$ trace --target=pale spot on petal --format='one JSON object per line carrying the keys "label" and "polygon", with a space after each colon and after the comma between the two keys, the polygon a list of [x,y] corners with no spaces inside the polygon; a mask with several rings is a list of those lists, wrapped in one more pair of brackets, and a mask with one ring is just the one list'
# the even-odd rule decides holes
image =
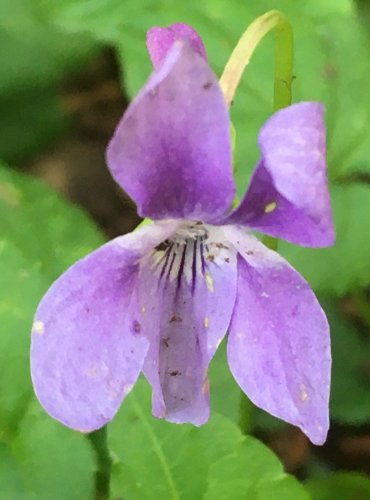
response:
{"label": "pale spot on petal", "polygon": [[34,333],[39,334],[37,335],[42,335],[44,332],[44,323],[40,321],[34,321],[32,329]]}
{"label": "pale spot on petal", "polygon": [[123,385],[123,393],[125,397],[132,389],[134,385],[135,384],[128,384],[130,383]]}
{"label": "pale spot on petal", "polygon": [[207,287],[210,292],[213,292],[214,290],[214,285],[212,276],[207,272],[206,272],[204,277]]}
{"label": "pale spot on petal", "polygon": [[264,211],[267,214],[273,212],[276,208],[277,205],[275,201],[270,203],[265,206]]}
{"label": "pale spot on petal", "polygon": [[210,318],[206,317],[204,319],[204,327],[207,328],[209,327],[209,319]]}
{"label": "pale spot on petal", "polygon": [[208,395],[209,393],[209,382],[207,378],[203,383],[202,385],[202,389],[201,390],[203,395]]}
{"label": "pale spot on petal", "polygon": [[299,387],[299,397],[302,402],[307,402],[309,399],[309,397],[306,386],[303,384],[302,383]]}
{"label": "pale spot on petal", "polygon": [[94,363],[94,365],[89,366],[86,372],[87,377],[92,379],[96,378],[97,374],[97,367]]}
{"label": "pale spot on petal", "polygon": [[110,397],[110,398],[114,399],[118,396],[120,387],[119,386],[119,382],[113,379],[108,379],[107,382],[107,391]]}

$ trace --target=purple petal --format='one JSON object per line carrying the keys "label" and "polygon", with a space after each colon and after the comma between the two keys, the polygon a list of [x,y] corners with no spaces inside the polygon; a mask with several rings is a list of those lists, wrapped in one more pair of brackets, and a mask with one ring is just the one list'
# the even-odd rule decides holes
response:
{"label": "purple petal", "polygon": [[140,215],[154,219],[175,218],[188,218],[204,220],[219,216],[227,210],[232,200],[234,191],[231,167],[228,112],[216,78],[206,62],[186,44],[175,42],[164,63],[152,76],[128,109],[121,121],[108,147],[107,160],[114,178],[137,203]]}
{"label": "purple petal", "polygon": [[90,431],[102,426],[114,416],[122,400],[135,382],[142,367],[148,348],[148,340],[137,331],[136,324],[139,313],[136,294],[140,256],[172,233],[175,228],[174,224],[155,224],[109,242],[72,266],[52,285],[43,298],[37,310],[33,327],[31,354],[31,367],[33,384],[39,401],[48,413],[67,426],[83,431]]}
{"label": "purple petal", "polygon": [[325,144],[325,129],[323,121],[323,109],[320,103],[302,102],[283,109],[274,114],[260,130],[258,141],[262,156],[254,172],[248,189],[239,207],[224,222],[241,224],[275,237],[282,238],[297,244],[312,247],[321,247],[333,245],[334,233],[326,175]]}
{"label": "purple petal", "polygon": [[279,255],[265,247],[256,239],[237,228],[226,228],[225,232],[239,250],[238,263],[238,289],[236,303],[229,331],[228,350],[229,365],[235,379],[254,404],[275,416],[301,428],[314,444],[324,444],[329,426],[328,409],[331,358],[330,349],[329,327],[325,315],[312,291],[300,275]]}
{"label": "purple petal", "polygon": [[[210,361],[227,330],[235,301],[236,289],[236,254],[234,249],[226,242],[221,229],[211,230],[206,228],[209,237],[189,238],[179,236],[177,242],[169,242],[165,248],[159,249],[142,265],[140,281],[142,315],[140,323],[142,331],[147,335],[150,341],[150,349],[144,365],[144,373],[153,388],[152,400],[154,416],[178,423],[189,422],[199,426],[207,421],[209,414],[209,402],[207,368]],[[194,230],[200,234],[205,230],[198,226]]]}
{"label": "purple petal", "polygon": [[192,49],[195,51],[207,61],[207,57],[204,45],[199,35],[191,26],[181,23],[175,23],[165,28],[154,26],[147,31],[146,40],[147,49],[154,68],[157,68],[162,62],[175,41],[180,40],[188,42]]}

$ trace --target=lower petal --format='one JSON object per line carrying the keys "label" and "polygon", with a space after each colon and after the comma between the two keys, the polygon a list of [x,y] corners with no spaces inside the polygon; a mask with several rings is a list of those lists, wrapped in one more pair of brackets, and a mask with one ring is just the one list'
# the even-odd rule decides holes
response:
{"label": "lower petal", "polygon": [[153,388],[153,415],[176,423],[190,422],[199,426],[207,421],[209,414],[209,395],[207,373],[208,365],[227,330],[236,296],[236,253],[227,243],[221,230],[211,231],[206,230],[208,234],[203,238],[191,238],[178,242],[168,242],[168,247],[156,251],[141,268],[140,281],[141,328],[150,341],[150,348],[144,366],[144,373]]}
{"label": "lower petal", "polygon": [[301,428],[314,444],[321,444],[325,441],[329,425],[328,408],[331,363],[329,329],[325,315],[312,291],[300,275],[279,255],[263,246],[258,240],[238,229],[229,228],[226,232],[239,251],[238,262],[238,289],[236,303],[229,331],[228,350],[229,365],[235,379],[254,404],[275,416]]}
{"label": "lower petal", "polygon": [[148,348],[148,341],[136,328],[138,309],[136,294],[139,264],[138,259],[173,230],[173,226],[156,224],[109,242],[72,266],[52,285],[43,298],[36,313],[32,334],[31,361],[32,380],[38,400],[49,414],[67,426],[85,432],[101,427],[114,416],[122,400],[135,382],[141,370]]}

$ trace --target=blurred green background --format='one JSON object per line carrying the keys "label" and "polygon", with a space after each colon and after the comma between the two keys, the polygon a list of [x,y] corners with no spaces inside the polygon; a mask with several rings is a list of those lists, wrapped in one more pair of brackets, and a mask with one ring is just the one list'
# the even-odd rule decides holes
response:
{"label": "blurred green background", "polygon": [[[0,499],[74,500],[100,498],[94,484],[98,461],[89,439],[52,421],[34,400],[29,375],[29,334],[33,312],[43,292],[67,266],[110,237],[132,230],[139,221],[133,204],[113,183],[104,164],[104,150],[127,103],[151,72],[143,41],[148,27],[185,21],[195,27],[204,40],[211,65],[218,76],[245,27],[257,16],[274,7],[285,13],[293,25],[295,40],[293,100],[321,100],[326,105],[329,175],[337,238],[335,246],[329,249],[304,249],[281,243],[279,249],[311,283],[328,315],[332,332],[333,363],[330,434],[326,446],[314,448],[300,431],[277,421],[247,403],[246,431],[260,440],[243,436],[237,427],[240,394],[228,371],[222,348],[211,365],[212,420],[201,429],[159,422],[151,417],[148,389],[143,380],[125,402],[109,430],[109,443],[113,458],[111,491],[113,499],[309,499],[370,499],[370,359],[370,3],[366,0],[202,0],[157,0],[0,0]],[[270,34],[259,46],[246,71],[231,110],[237,134],[235,158],[237,189],[241,195],[257,157],[256,132],[272,111],[274,37]]]}

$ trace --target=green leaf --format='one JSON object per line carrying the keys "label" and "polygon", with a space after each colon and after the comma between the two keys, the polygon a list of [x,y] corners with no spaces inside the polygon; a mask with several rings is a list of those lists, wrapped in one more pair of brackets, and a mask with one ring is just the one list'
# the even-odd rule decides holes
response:
{"label": "green leaf", "polygon": [[83,435],[69,430],[53,420],[43,412],[39,406],[33,405],[21,423],[16,437],[9,447],[16,463],[18,472],[22,478],[26,492],[34,495],[39,500],[87,500],[91,498],[94,484],[94,459],[92,450],[89,443]]}
{"label": "green leaf", "polygon": [[312,500],[342,500],[365,499],[370,498],[370,481],[368,477],[355,473],[339,472],[320,479],[311,480],[306,483],[306,487],[311,495]]}
{"label": "green leaf", "polygon": [[46,89],[33,89],[15,93],[0,94],[0,115],[5,118],[0,121],[0,158],[4,161],[15,162],[19,162],[29,155],[35,153],[42,147],[49,143],[66,128],[67,120],[57,100],[54,90]]}
{"label": "green leaf", "polygon": [[14,427],[26,408],[31,398],[32,392],[29,371],[29,363],[28,359],[30,328],[33,313],[43,290],[47,283],[40,274],[38,266],[30,264],[11,243],[0,239],[0,315],[1,319],[0,327],[0,436],[14,433]]}
{"label": "green leaf", "polygon": [[333,361],[330,409],[332,419],[349,424],[362,424],[370,420],[370,379],[366,377],[364,368],[370,359],[370,343],[368,339],[363,339],[356,328],[343,314],[334,300],[321,297],[320,301],[327,315],[330,324],[332,345],[332,357]]}
{"label": "green leaf", "polygon": [[[3,475],[7,478],[0,482],[0,497],[3,487],[5,498],[34,499],[74,499],[78,500],[91,498],[93,479],[93,462],[89,443],[83,436],[69,431],[54,421],[34,402],[29,372],[29,340],[33,314],[42,293],[54,278],[76,259],[102,242],[101,236],[87,217],[40,182],[0,166],[0,210],[2,215],[0,223],[0,388],[0,455],[4,449],[4,462],[0,467],[0,479]],[[13,491],[15,483],[19,488]]]}
{"label": "green leaf", "polygon": [[118,415],[108,428],[109,436],[109,446],[121,464],[113,473],[113,494],[126,496],[133,499],[137,498],[141,500],[155,498],[167,499],[178,498],[193,498],[200,497],[206,486],[207,458],[216,459],[218,454],[222,454],[243,439],[237,427],[221,417],[214,416],[211,422],[199,430],[190,425],[176,425],[154,418],[151,414],[149,388],[142,379],[124,402]]}
{"label": "green leaf", "polygon": [[26,496],[23,481],[15,459],[9,450],[4,444],[0,442],[0,497],[10,499],[25,500],[32,497],[30,496]]}
{"label": "green leaf", "polygon": [[5,499],[24,500],[78,500],[87,500],[91,498],[94,485],[94,471],[95,467],[93,452],[89,443],[84,436],[78,433],[68,430],[45,414],[37,404],[33,403],[19,425],[16,436],[12,440],[7,439],[6,444],[0,440],[0,497]]}
{"label": "green leaf", "polygon": [[226,355],[226,340],[219,347],[214,357],[211,362],[209,371],[211,404],[212,410],[225,416],[237,424],[239,423],[239,411],[241,394],[241,390],[232,376],[229,370]]}
{"label": "green leaf", "polygon": [[267,448],[254,438],[246,437],[244,442],[239,444],[231,453],[211,465],[208,477],[208,488],[203,500],[243,500],[247,498],[253,500],[269,500],[273,498],[279,500],[309,500],[309,496],[302,486],[292,477],[284,473],[282,466],[278,460]]}
{"label": "green leaf", "polygon": [[38,302],[50,282],[70,264],[87,253],[102,242],[102,238],[95,227],[82,212],[65,201],[54,192],[35,179],[4,168],[0,167],[0,274],[0,373],[0,435],[12,435],[32,396],[32,391],[29,373],[29,340],[32,318]]}
{"label": "green leaf", "polygon": [[44,88],[60,81],[61,77],[76,68],[92,54],[96,46],[92,39],[84,35],[67,34],[54,26],[46,19],[40,6],[33,0],[2,0],[0,7],[0,59],[2,63],[0,67],[0,94],[22,91],[26,89]]}
{"label": "green leaf", "polygon": [[65,128],[66,120],[58,101],[56,84],[67,74],[76,68],[94,52],[96,44],[89,38],[84,35],[67,34],[53,26],[45,19],[33,0],[2,0],[0,8],[0,114],[2,118],[0,128],[0,160],[12,162],[20,162],[56,137]]}
{"label": "green leaf", "polygon": [[279,243],[279,251],[287,258],[290,263],[300,271],[314,289],[323,292],[328,292],[341,295],[349,290],[367,286],[370,282],[370,261],[368,251],[370,240],[370,234],[368,230],[368,215],[370,211],[370,187],[363,185],[349,185],[345,186],[332,186],[331,197],[335,222],[336,236],[336,242],[333,247],[321,249],[305,249],[282,242]]}
{"label": "green leaf", "polygon": [[0,222],[0,233],[3,238],[12,242],[32,265],[38,265],[42,273],[50,279],[54,279],[69,265],[102,243],[102,238],[95,226],[81,210],[65,201],[62,197],[36,179],[5,168],[0,168],[0,209],[2,216]]}
{"label": "green leaf", "polygon": [[[232,422],[214,412],[208,423],[200,428],[196,428],[190,425],[175,425],[152,417],[150,405],[150,390],[144,380],[140,380],[133,391],[124,402],[118,415],[108,428],[109,436],[109,445],[116,460],[113,470],[112,495],[142,500],[156,498],[190,500],[196,498],[213,498],[212,491],[217,489],[215,482],[217,478],[213,468],[227,457],[231,467],[238,471],[241,475],[233,475],[233,481],[241,481],[246,494],[251,482],[256,486],[257,481],[261,480],[261,498],[267,498],[268,481],[276,481],[276,485],[283,481],[282,488],[290,488],[285,481],[289,476],[283,473],[282,466],[272,452],[254,438],[244,436]],[[306,499],[303,488],[290,477],[295,492],[301,494],[297,499]],[[233,500],[238,498],[230,489],[228,499]],[[239,461],[247,465],[247,469],[239,468]],[[245,483],[246,472],[249,468],[248,479]]]}

